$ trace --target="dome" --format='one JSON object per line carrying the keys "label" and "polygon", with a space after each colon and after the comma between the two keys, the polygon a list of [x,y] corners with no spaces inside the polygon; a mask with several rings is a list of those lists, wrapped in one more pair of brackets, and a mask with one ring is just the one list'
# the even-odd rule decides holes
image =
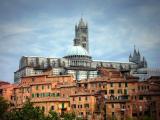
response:
{"label": "dome", "polygon": [[88,52],[82,47],[80,46],[73,46],[70,48],[69,49],[67,53],[67,56],[74,55],[80,55],[89,56]]}

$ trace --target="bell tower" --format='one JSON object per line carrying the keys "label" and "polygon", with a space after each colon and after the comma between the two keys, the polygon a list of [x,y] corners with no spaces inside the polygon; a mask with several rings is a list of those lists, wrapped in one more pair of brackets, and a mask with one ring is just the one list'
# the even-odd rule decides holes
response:
{"label": "bell tower", "polygon": [[81,46],[89,52],[89,46],[88,41],[89,43],[88,38],[88,27],[87,22],[86,24],[83,20],[83,18],[81,18],[78,25],[75,25],[75,35],[74,42],[74,46]]}

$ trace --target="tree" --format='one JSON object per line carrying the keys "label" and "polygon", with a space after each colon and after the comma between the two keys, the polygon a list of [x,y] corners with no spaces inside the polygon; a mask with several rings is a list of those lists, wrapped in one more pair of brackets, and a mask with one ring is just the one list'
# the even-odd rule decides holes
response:
{"label": "tree", "polygon": [[24,120],[44,120],[45,118],[44,114],[42,110],[36,107],[34,108],[32,103],[29,101],[27,101],[24,105],[21,111],[22,115],[24,118]]}
{"label": "tree", "polygon": [[75,120],[76,116],[74,113],[64,113],[62,117],[65,119],[63,120]]}
{"label": "tree", "polygon": [[141,119],[146,120],[154,120],[152,118],[148,116],[145,116]]}
{"label": "tree", "polygon": [[48,116],[47,116],[46,120],[60,120],[60,119],[59,115],[55,112],[54,111],[50,111]]}
{"label": "tree", "polygon": [[32,103],[28,100],[24,105],[21,110],[19,110],[15,109],[9,112],[8,112],[7,117],[8,118],[4,120],[44,120],[46,119],[43,111],[40,109],[36,107],[34,108]]}
{"label": "tree", "polygon": [[5,100],[4,99],[4,98],[0,96],[0,120],[4,120],[8,109],[9,107],[9,105],[7,101]]}

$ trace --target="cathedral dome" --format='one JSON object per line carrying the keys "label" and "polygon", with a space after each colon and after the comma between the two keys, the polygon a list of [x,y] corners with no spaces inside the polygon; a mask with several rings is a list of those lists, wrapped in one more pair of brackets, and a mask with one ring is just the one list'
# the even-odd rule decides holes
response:
{"label": "cathedral dome", "polygon": [[73,46],[68,50],[67,55],[67,56],[76,55],[78,55],[89,56],[88,52],[82,47],[80,46]]}

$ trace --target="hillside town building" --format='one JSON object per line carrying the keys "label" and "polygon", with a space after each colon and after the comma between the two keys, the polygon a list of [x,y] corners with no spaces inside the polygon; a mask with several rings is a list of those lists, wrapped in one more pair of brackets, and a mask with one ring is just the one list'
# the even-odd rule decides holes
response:
{"label": "hillside town building", "polygon": [[14,108],[21,109],[23,105],[28,99],[37,107],[43,110],[46,115],[51,110],[61,114],[68,112],[73,112],[79,117],[89,120],[110,120],[114,118],[118,120],[125,120],[128,118],[134,118],[138,120],[144,116],[149,116],[156,120],[160,120],[160,108],[159,110],[160,102],[160,77],[151,77],[144,81],[139,81],[137,77],[134,77],[130,75],[113,68],[99,67],[98,70],[99,76],[95,78],[85,79],[78,81],[75,80],[73,75],[51,75],[51,71],[46,72],[40,75],[37,75],[22,77],[20,82],[16,84],[4,85],[0,86],[0,95],[11,102]]}

